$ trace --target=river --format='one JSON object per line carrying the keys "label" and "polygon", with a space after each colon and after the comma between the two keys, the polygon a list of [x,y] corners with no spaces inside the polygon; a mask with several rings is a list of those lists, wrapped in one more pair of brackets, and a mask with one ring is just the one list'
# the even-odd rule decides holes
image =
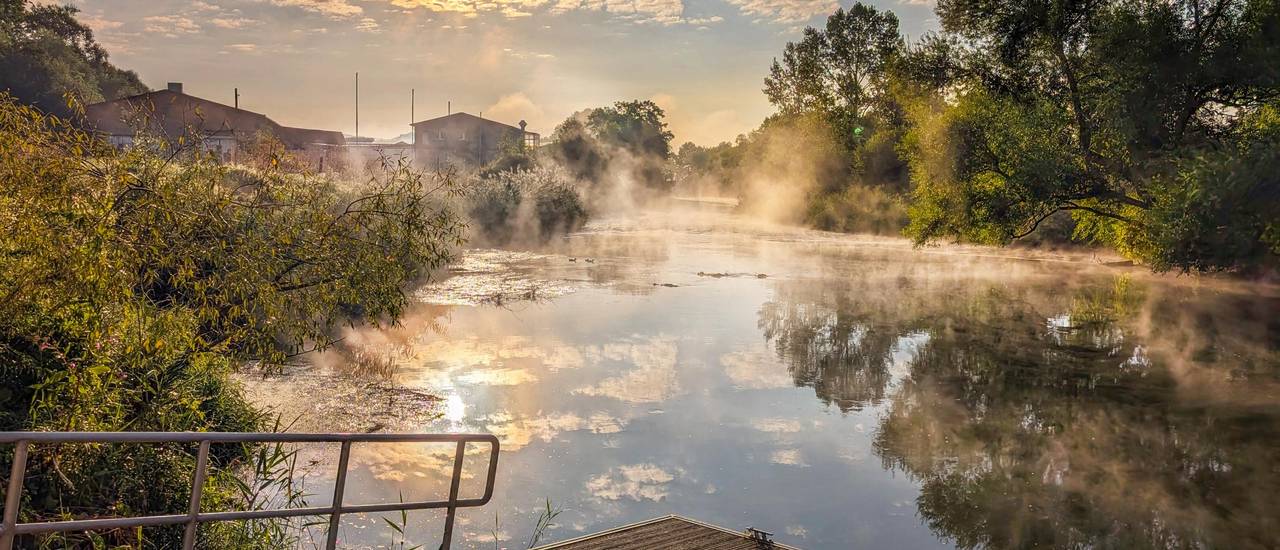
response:
{"label": "river", "polygon": [[[293,430],[489,432],[503,442],[496,494],[490,505],[460,512],[456,548],[525,548],[547,498],[560,512],[543,544],[673,512],[738,530],[753,525],[801,548],[1154,547],[1276,548],[1280,541],[1280,292],[1273,286],[1145,272],[1086,252],[1062,253],[951,246],[915,249],[901,239],[839,235],[750,223],[714,205],[689,205],[669,211],[600,220],[542,252],[468,250],[448,278],[414,291],[414,304],[400,327],[348,330],[340,347],[278,377],[247,380],[253,398],[294,422]],[[439,498],[446,494],[450,449],[417,444],[355,449],[347,503]],[[345,518],[340,540],[349,548],[386,547],[400,539],[377,515]],[[328,503],[335,449],[308,448],[301,455],[312,504]],[[407,539],[433,549],[439,542],[441,513],[415,512],[408,515]],[[476,494],[482,474],[466,478],[462,493]],[[484,457],[469,453],[466,468],[479,474]]]}

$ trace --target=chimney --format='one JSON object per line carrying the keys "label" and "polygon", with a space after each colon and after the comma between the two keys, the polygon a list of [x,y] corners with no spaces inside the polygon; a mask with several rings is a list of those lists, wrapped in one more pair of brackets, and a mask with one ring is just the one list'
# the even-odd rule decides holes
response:
{"label": "chimney", "polygon": [[174,93],[183,94],[183,84],[180,82],[169,82],[167,85],[167,90]]}

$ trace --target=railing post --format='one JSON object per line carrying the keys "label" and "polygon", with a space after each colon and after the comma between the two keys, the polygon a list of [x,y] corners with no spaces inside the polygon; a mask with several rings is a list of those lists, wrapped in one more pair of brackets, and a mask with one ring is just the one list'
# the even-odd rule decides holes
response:
{"label": "railing post", "polygon": [[0,533],[0,550],[11,550],[13,545],[18,513],[21,502],[27,459],[29,442],[25,440],[20,440],[16,442],[12,467],[6,495],[2,529]]}
{"label": "railing post", "polygon": [[199,523],[198,516],[200,509],[203,485],[207,475],[207,465],[211,442],[208,439],[200,442],[195,470],[193,477],[192,489],[189,506],[188,517],[185,530],[183,546],[184,550],[193,550]]}
{"label": "railing post", "polygon": [[466,441],[461,439],[457,441],[454,460],[444,533],[442,543],[441,550],[449,550],[451,542],[461,478]]}
{"label": "railing post", "polygon": [[336,546],[346,479],[351,446],[351,441],[342,441],[337,472],[332,507],[327,535],[326,550],[334,550]]}

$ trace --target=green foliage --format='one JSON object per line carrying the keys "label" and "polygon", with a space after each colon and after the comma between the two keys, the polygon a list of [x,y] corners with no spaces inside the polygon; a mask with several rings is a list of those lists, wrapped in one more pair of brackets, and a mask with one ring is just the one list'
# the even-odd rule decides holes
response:
{"label": "green foliage", "polygon": [[540,511],[534,530],[528,543],[526,548],[534,548],[545,534],[547,530],[556,526],[554,520],[563,512],[562,508],[553,507],[551,500],[547,498],[544,503],[544,507]]}
{"label": "green foliage", "polygon": [[592,109],[575,114],[556,128],[551,149],[551,156],[575,178],[597,185],[613,173],[623,173],[649,189],[668,189],[670,184],[665,172],[666,163],[671,154],[670,143],[673,138],[664,121],[665,113],[653,101],[617,102],[610,107]]}
{"label": "green foliage", "polygon": [[497,158],[491,162],[478,173],[479,177],[486,179],[494,177],[503,172],[534,169],[538,164],[537,160],[530,150],[525,145],[523,139],[513,135],[506,135],[499,144],[499,153]]}
{"label": "green foliage", "polygon": [[91,30],[74,18],[78,11],[75,7],[33,3],[28,0],[0,0],[0,91],[6,91],[25,103],[37,106],[46,111],[63,115],[70,114],[63,96],[68,93],[86,103],[108,100],[146,92],[146,88],[135,73],[117,68],[109,62],[105,50],[96,43]]}
{"label": "green foliage", "polygon": [[549,167],[503,172],[489,179],[478,180],[472,185],[467,197],[467,211],[475,229],[483,239],[493,244],[526,243],[544,243],[554,237],[580,229],[588,220],[588,213],[578,192],[561,172]]}
{"label": "green foliage", "polygon": [[[857,2],[846,11],[842,7],[829,17],[823,29],[806,28],[800,41],[786,44],[781,60],[775,59],[765,80],[764,94],[780,112],[769,119],[741,145],[745,151],[739,157],[752,158],[755,152],[773,147],[769,144],[802,128],[803,144],[792,144],[793,149],[814,160],[815,169],[799,177],[784,178],[794,193],[804,194],[803,221],[822,229],[853,231],[896,232],[903,224],[901,195],[905,192],[908,171],[895,146],[901,134],[901,109],[893,87],[894,70],[904,49],[895,14]],[[768,196],[744,198],[756,202],[773,200]],[[777,189],[765,188],[756,190],[773,195]],[[752,178],[751,167],[738,177]]]}
{"label": "green foliage", "polygon": [[[1054,196],[1085,192],[1082,167],[1073,162],[1069,136],[1060,130],[1068,123],[1066,115],[1046,102],[1024,105],[981,92],[973,92],[960,97],[954,104],[924,103],[908,110],[915,123],[903,141],[910,161],[914,189],[909,232],[919,243],[945,236],[957,236],[969,242],[1003,245],[1034,230],[1036,226],[1022,227],[1024,220],[1049,216],[1042,203]],[[1009,153],[997,157],[997,150]]]}
{"label": "green foliage", "polygon": [[[270,367],[291,355],[329,344],[338,323],[393,321],[407,303],[401,287],[447,262],[461,239],[461,223],[440,201],[452,185],[397,167],[359,183],[342,183],[298,173],[216,165],[197,151],[168,150],[158,141],[119,152],[63,121],[4,97],[0,101],[0,335],[0,425],[4,430],[195,431],[252,431],[266,427],[228,376],[248,361]],[[194,448],[35,447],[23,513],[29,519],[82,514],[168,512],[183,508]],[[214,504],[245,503],[232,485],[236,471],[255,457],[240,451],[216,455]],[[174,533],[165,531],[147,544],[169,548]],[[108,541],[130,543],[131,533],[109,533]]]}
{"label": "green foliage", "polygon": [[1272,0],[1083,3],[946,0],[937,4],[945,35],[930,38],[907,54],[900,68],[926,96],[914,117],[914,129],[904,148],[911,160],[915,192],[909,234],[919,242],[948,238],[1000,244],[1033,231],[1041,221],[1061,211],[1069,211],[1078,223],[1076,237],[1109,245],[1156,268],[1207,271],[1247,268],[1276,260],[1270,241],[1277,200],[1274,134],[1245,130],[1267,117],[1268,104],[1280,96],[1280,4]]}
{"label": "green foliage", "polygon": [[776,58],[765,81],[764,93],[771,103],[785,116],[809,113],[823,113],[832,124],[836,139],[852,151],[858,146],[859,128],[880,121],[893,120],[895,110],[889,88],[890,70],[903,47],[903,41],[899,34],[897,17],[890,11],[882,12],[862,3],[855,3],[849,10],[839,9],[827,19],[825,30],[806,28],[801,42],[786,44],[781,64]]}
{"label": "green foliage", "polygon": [[871,187],[854,184],[834,193],[817,195],[809,203],[809,210],[806,214],[806,220],[817,229],[854,233],[866,233],[884,235],[898,234],[907,222],[907,213],[902,196],[887,191],[880,187]]}
{"label": "green foliage", "polygon": [[1180,161],[1175,175],[1153,181],[1156,200],[1143,219],[1150,250],[1145,257],[1155,269],[1212,270],[1239,264],[1250,265],[1262,264],[1280,254],[1280,106],[1271,105],[1242,121],[1245,134],[1232,149],[1203,151]]}

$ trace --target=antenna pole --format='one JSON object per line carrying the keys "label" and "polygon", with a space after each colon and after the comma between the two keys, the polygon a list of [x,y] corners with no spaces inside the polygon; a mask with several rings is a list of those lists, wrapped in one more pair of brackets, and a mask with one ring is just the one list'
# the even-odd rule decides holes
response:
{"label": "antenna pole", "polygon": [[357,71],[355,74],[355,137],[359,139],[359,74]]}
{"label": "antenna pole", "polygon": [[447,104],[447,114],[451,115],[451,101],[448,101]]}
{"label": "antenna pole", "polygon": [[[411,129],[414,122],[415,122],[416,90],[411,88]],[[411,143],[416,143],[416,132],[410,132],[415,135],[411,139]]]}
{"label": "antenna pole", "polygon": [[239,96],[238,87],[237,87],[235,88],[234,89],[234,106],[238,111],[238,100]]}

